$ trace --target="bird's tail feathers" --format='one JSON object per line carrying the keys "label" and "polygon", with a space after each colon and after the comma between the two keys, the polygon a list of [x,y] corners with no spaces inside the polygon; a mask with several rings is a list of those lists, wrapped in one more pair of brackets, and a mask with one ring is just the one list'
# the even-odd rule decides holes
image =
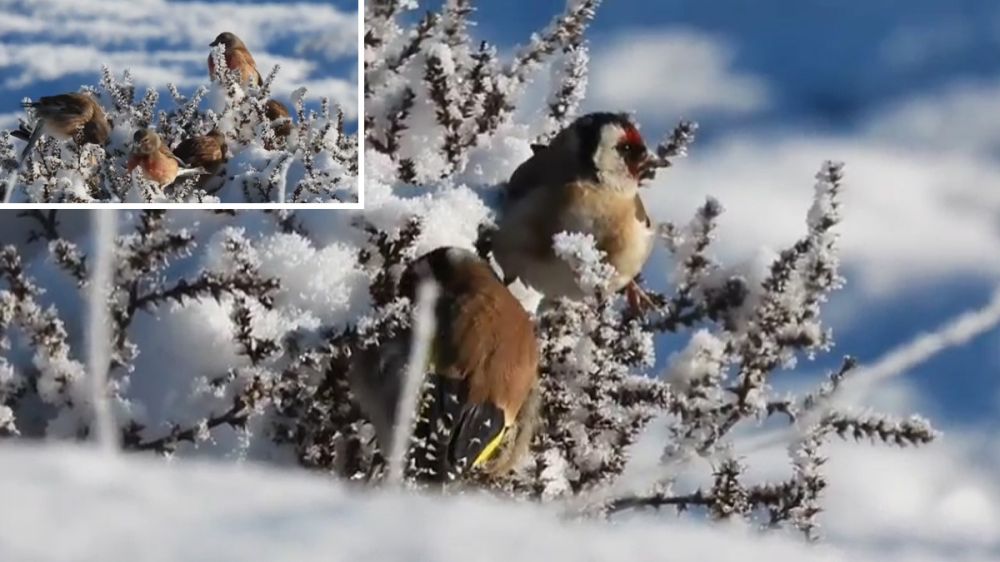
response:
{"label": "bird's tail feathers", "polygon": [[44,120],[40,119],[35,123],[33,130],[31,131],[25,147],[22,151],[18,167],[20,167],[39,139],[44,128]]}
{"label": "bird's tail feathers", "polygon": [[20,123],[18,129],[9,132],[11,136],[20,140],[27,141],[30,139],[33,130],[28,128],[24,123]]}

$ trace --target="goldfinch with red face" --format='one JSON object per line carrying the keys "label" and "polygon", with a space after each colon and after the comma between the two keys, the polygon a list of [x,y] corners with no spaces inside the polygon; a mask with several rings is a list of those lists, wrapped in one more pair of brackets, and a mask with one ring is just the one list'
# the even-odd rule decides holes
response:
{"label": "goldfinch with red face", "polygon": [[[435,305],[436,330],[431,343],[425,389],[413,438],[425,446],[410,457],[416,477],[425,480],[451,480],[477,466],[492,475],[510,469],[525,450],[532,434],[539,351],[532,322],[522,306],[497,277],[488,264],[471,252],[456,248],[439,248],[410,263],[400,280],[400,293],[413,299],[419,284],[431,280],[439,286],[439,295]],[[362,407],[372,420],[382,451],[389,450],[394,419],[409,354],[411,333],[405,333],[362,356],[352,368],[351,385]],[[505,455],[497,455],[502,444]]]}
{"label": "goldfinch with red face", "polygon": [[560,232],[591,234],[617,273],[608,289],[615,291],[626,289],[631,303],[636,304],[644,297],[635,280],[652,252],[654,229],[639,195],[639,182],[651,172],[656,160],[648,150],[634,123],[625,114],[593,113],[581,117],[559,133],[548,146],[533,146],[534,155],[515,170],[506,186],[498,229],[493,238],[493,253],[508,283],[517,279],[552,299],[563,297],[577,300],[585,296],[572,268],[554,253],[553,236]]}

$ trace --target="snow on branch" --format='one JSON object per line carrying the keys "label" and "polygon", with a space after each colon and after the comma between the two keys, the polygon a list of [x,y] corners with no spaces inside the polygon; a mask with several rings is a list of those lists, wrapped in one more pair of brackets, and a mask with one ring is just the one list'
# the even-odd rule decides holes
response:
{"label": "snow on branch", "polygon": [[[768,381],[797,358],[820,352],[833,343],[823,329],[819,316],[826,294],[839,285],[834,228],[839,207],[839,168],[826,166],[817,185],[815,209],[802,239],[780,254],[761,280],[728,268],[711,255],[711,242],[722,207],[710,199],[684,229],[665,229],[663,241],[676,258],[669,275],[676,294],[656,296],[664,306],[644,316],[632,313],[621,295],[600,290],[610,270],[590,238],[569,234],[559,236],[558,250],[596,289],[582,301],[554,302],[536,312],[541,355],[537,429],[520,464],[509,475],[474,474],[471,482],[505,495],[561,503],[568,511],[611,515],[626,510],[671,506],[686,510],[702,510],[715,519],[745,518],[767,527],[793,526],[812,538],[817,535],[825,485],[823,447],[830,438],[863,439],[903,446],[925,444],[937,435],[922,418],[895,419],[841,406],[835,399],[857,363],[849,359],[814,390],[799,396],[775,395]],[[183,456],[204,448],[240,458],[283,459],[348,480],[378,484],[388,476],[386,454],[352,390],[351,377],[383,344],[410,333],[412,304],[400,295],[399,274],[441,232],[427,210],[412,207],[349,217],[341,225],[351,244],[329,246],[337,257],[328,262],[317,257],[316,219],[306,213],[199,213],[136,212],[123,221],[112,256],[116,290],[107,298],[114,336],[108,393],[125,450]],[[20,248],[8,246],[1,254],[0,329],[5,338],[0,364],[0,434],[9,437],[85,437],[92,422],[75,342],[60,315],[65,307],[42,304],[45,292],[22,262]],[[46,283],[62,283],[86,294],[89,243],[73,236],[74,212],[28,212],[14,218],[27,235],[24,251],[42,251]],[[753,481],[744,460],[732,455],[742,429],[774,415],[788,422],[789,476],[782,481]],[[621,486],[639,438],[655,424],[666,429],[660,468],[647,483]],[[189,367],[150,364],[153,341],[176,347],[175,361],[200,344],[184,337],[193,322],[213,343]],[[683,490],[675,479],[678,466],[703,457],[712,467],[712,487]],[[688,338],[660,373],[656,367],[657,339],[666,331]],[[178,377],[170,407],[157,406],[163,391],[143,390],[153,379]],[[313,283],[341,297],[322,306],[299,300]],[[276,267],[295,254],[309,264],[306,285],[292,262]],[[671,307],[688,311],[690,322],[656,320],[677,314]],[[352,311],[321,319],[331,306]],[[470,246],[478,231],[470,227],[466,233]]]}
{"label": "snow on branch", "polygon": [[429,11],[408,29],[403,22],[409,3],[386,2],[366,7],[365,65],[366,145],[388,160],[382,162],[407,183],[426,184],[464,171],[477,149],[524,125],[514,121],[514,112],[527,85],[549,61],[561,61],[554,80],[560,85],[554,89],[541,125],[532,124],[534,138],[547,138],[574,117],[585,92],[587,53],[583,35],[595,15],[599,0],[571,1],[541,34],[536,34],[507,62],[500,60],[495,46],[473,40],[468,31],[474,8],[470,0],[449,0],[437,11]]}

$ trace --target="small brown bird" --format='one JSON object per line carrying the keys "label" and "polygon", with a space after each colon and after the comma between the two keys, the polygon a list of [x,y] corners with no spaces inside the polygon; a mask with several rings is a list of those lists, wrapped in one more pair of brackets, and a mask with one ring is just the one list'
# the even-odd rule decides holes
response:
{"label": "small brown bird", "polygon": [[201,175],[199,183],[203,185],[221,170],[228,159],[228,150],[224,134],[216,128],[206,134],[186,138],[172,150],[173,155],[184,163],[186,167],[203,169],[206,173]]}
{"label": "small brown bird", "polygon": [[[242,84],[252,83],[259,86],[262,84],[262,78],[256,66],[255,60],[241,39],[231,32],[223,32],[217,36],[210,46],[224,45],[225,49],[224,55],[227,67],[240,73]],[[215,64],[213,56],[210,54],[207,61],[210,78],[216,80]]]}
{"label": "small brown bird", "polygon": [[70,93],[43,97],[34,102],[25,102],[22,106],[33,108],[38,119],[31,130],[23,126],[11,135],[28,142],[21,154],[22,163],[43,133],[52,135],[58,138],[79,138],[82,142],[106,146],[110,138],[111,126],[103,110],[95,98],[88,93]]}
{"label": "small brown bird", "polygon": [[130,172],[138,166],[142,171],[143,176],[163,187],[173,183],[177,176],[180,168],[179,161],[169,149],[165,146],[157,133],[151,129],[138,129],[133,136],[133,147],[127,163],[127,171]]}
{"label": "small brown bird", "polygon": [[[471,252],[456,248],[438,248],[411,263],[401,277],[400,293],[413,299],[418,285],[430,279],[439,285],[439,296],[435,306],[436,328],[430,348],[423,406],[414,434],[415,439],[428,444],[423,456],[412,458],[420,478],[436,480],[456,478],[473,466],[494,474],[510,469],[527,447],[535,425],[531,398],[536,392],[539,351],[532,322],[522,307],[485,262]],[[351,369],[351,383],[361,405],[372,420],[383,452],[390,447],[395,414],[411,345],[411,333],[404,333],[361,356]],[[506,454],[497,455],[501,443]]]}
{"label": "small brown bird", "polygon": [[[268,120],[272,122],[272,127],[279,143],[283,143],[285,139],[289,136],[292,130],[292,123],[289,110],[284,104],[272,98],[267,100],[265,104],[265,115]],[[266,146],[269,150],[273,150],[275,146]],[[282,119],[281,123],[274,123],[278,119]]]}
{"label": "small brown bird", "polygon": [[553,236],[562,231],[591,234],[617,273],[609,288],[615,292],[625,288],[633,307],[648,299],[634,280],[651,254],[654,230],[638,192],[640,180],[648,174],[655,162],[633,122],[625,114],[593,113],[581,117],[557,135],[548,146],[533,146],[534,154],[514,171],[505,189],[505,199],[497,232],[493,235],[493,252],[509,284],[517,277],[549,298],[581,299],[584,294],[571,267],[556,255],[553,249]]}

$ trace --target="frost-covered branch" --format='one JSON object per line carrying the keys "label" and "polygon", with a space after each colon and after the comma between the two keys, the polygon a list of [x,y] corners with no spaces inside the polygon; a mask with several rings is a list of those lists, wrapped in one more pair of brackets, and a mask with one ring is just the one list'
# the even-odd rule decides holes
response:
{"label": "frost-covered branch", "polygon": [[[548,61],[561,59],[556,88],[549,101],[544,121],[532,138],[547,138],[575,116],[585,90],[587,54],[584,34],[600,2],[596,0],[578,0],[569,3],[541,34],[535,34],[508,62],[501,61],[494,46],[474,40],[468,32],[474,4],[468,0],[448,0],[436,11],[431,11],[407,29],[401,22],[407,4],[392,2],[366,7],[365,61],[366,145],[388,159],[396,173],[408,183],[426,184],[460,172],[469,164],[471,152],[518,125],[511,120],[526,86]],[[431,130],[413,131],[413,124],[423,124],[429,118],[437,125]]]}
{"label": "frost-covered branch", "polygon": [[[607,281],[614,272],[592,237],[572,232],[558,234],[552,242],[556,256],[567,262],[587,295],[582,301],[544,301],[534,314],[541,350],[538,428],[524,462],[504,477],[476,476],[475,484],[518,497],[563,502],[574,513],[610,513],[647,506],[671,505],[684,509],[703,508],[713,519],[746,518],[768,527],[791,526],[814,538],[824,490],[822,446],[836,436],[869,438],[882,443],[919,445],[934,438],[933,430],[919,419],[895,420],[841,406],[841,382],[855,365],[850,359],[826,381],[798,396],[774,393],[772,380],[794,375],[798,365],[832,349],[833,336],[820,317],[828,295],[842,285],[836,249],[843,167],[829,161],[818,171],[802,238],[781,252],[765,272],[721,263],[712,250],[724,203],[709,196],[686,225],[660,224],[657,239],[673,257],[662,294],[642,286],[650,306],[640,315],[620,295],[607,292]],[[509,56],[473,36],[474,2],[448,0],[417,18],[411,12],[417,3],[381,1],[366,6],[365,69],[367,182],[380,202],[357,223],[368,234],[360,259],[367,266],[374,312],[364,317],[362,349],[373,349],[406,327],[408,303],[398,300],[394,281],[416,247],[426,251],[445,244],[472,248],[489,261],[499,190],[517,167],[577,116],[587,84],[588,48],[585,32],[600,2],[573,0],[547,26]],[[780,443],[789,447],[790,476],[782,482],[755,482],[733,450],[762,421],[790,424]],[[653,424],[661,424],[665,434],[659,466],[649,470],[647,482],[621,482],[635,442]],[[697,123],[684,119],[652,149],[655,159],[646,176],[661,172],[687,155],[697,132]],[[675,490],[678,472],[694,461],[712,467],[713,487],[702,490]],[[659,274],[647,267],[637,285]],[[673,350],[659,369],[655,354]],[[521,300],[532,309],[533,293]],[[352,433],[364,427],[352,419]]]}

